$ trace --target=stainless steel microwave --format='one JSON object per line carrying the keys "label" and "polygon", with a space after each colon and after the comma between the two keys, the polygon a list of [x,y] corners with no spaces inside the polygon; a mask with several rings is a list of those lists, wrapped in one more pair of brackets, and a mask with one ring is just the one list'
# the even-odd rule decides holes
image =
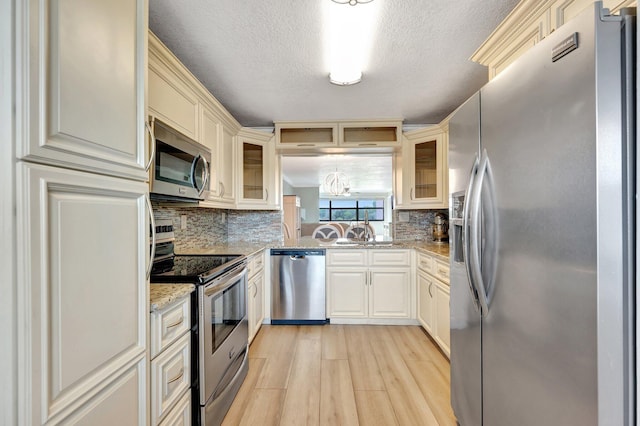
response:
{"label": "stainless steel microwave", "polygon": [[188,138],[177,131],[154,119],[153,126],[153,138],[155,145],[155,157],[150,170],[151,187],[150,191],[154,198],[171,200],[178,199],[204,200],[208,196],[210,180],[211,151],[206,147]]}

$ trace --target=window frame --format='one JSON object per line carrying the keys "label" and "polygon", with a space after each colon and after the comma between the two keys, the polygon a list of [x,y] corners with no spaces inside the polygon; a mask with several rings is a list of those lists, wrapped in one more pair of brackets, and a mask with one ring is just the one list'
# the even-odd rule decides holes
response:
{"label": "window frame", "polygon": [[[355,207],[332,207],[332,201],[347,201],[343,199],[320,198],[319,202],[325,201],[329,202],[329,207],[320,207],[320,202],[319,205],[319,222],[361,222],[364,220],[359,218],[362,211],[369,210],[378,210],[382,212],[382,219],[375,219],[369,218],[369,222],[384,222],[385,218],[385,212],[384,199],[378,198],[354,199],[349,201],[355,201]],[[334,218],[331,213],[336,210],[355,210],[355,219],[348,220],[344,219]],[[362,202],[382,202],[382,207],[365,207],[358,205]],[[322,211],[328,211],[328,219],[322,219]],[[374,218],[377,215],[373,215]]]}

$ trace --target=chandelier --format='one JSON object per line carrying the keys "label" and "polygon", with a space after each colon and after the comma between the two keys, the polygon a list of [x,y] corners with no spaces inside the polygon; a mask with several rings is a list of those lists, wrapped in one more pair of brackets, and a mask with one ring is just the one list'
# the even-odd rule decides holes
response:
{"label": "chandelier", "polygon": [[330,173],[326,176],[324,180],[323,185],[325,192],[329,193],[335,196],[343,195],[348,197],[350,194],[350,185],[348,177],[343,173],[337,171]]}
{"label": "chandelier", "polygon": [[348,4],[352,6],[354,6],[358,4],[362,4],[371,2],[373,0],[331,0],[335,2],[335,3],[344,4]]}

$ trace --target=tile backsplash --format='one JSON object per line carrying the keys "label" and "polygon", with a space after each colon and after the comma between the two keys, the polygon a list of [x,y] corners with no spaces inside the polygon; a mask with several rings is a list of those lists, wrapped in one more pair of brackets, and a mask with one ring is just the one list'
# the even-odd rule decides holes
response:
{"label": "tile backsplash", "polygon": [[[172,219],[176,239],[175,244],[175,252],[185,252],[191,249],[207,247],[220,244],[256,243],[273,244],[279,244],[283,242],[282,225],[283,213],[279,211],[257,211],[214,209],[191,207],[177,207],[153,203],[155,219]],[[432,241],[432,226],[436,213],[441,212],[448,216],[448,210],[393,210],[393,217],[394,238],[399,240],[416,239],[427,241]],[[186,216],[186,229],[181,229],[181,216]],[[407,221],[400,221],[400,214],[406,216]]]}
{"label": "tile backsplash", "polygon": [[[176,207],[164,204],[153,203],[154,217],[158,219],[169,219],[173,222],[175,237],[175,252],[183,252],[196,248],[204,248],[218,244],[235,243],[281,243],[283,239],[281,226],[282,220],[282,211],[252,211],[215,209],[192,207]],[[186,216],[186,229],[181,229],[181,216]]]}
{"label": "tile backsplash", "polygon": [[[427,241],[432,241],[432,226],[436,213],[444,213],[448,218],[448,210],[445,209],[441,210],[393,210],[394,234],[394,239],[402,240],[413,239],[417,239]],[[400,214],[408,215],[408,221],[400,221]]]}
{"label": "tile backsplash", "polygon": [[[169,219],[173,222],[175,237],[175,248],[176,252],[183,252],[189,249],[206,247],[226,243],[228,239],[228,211],[226,210],[191,207],[177,207],[162,205],[153,204],[155,219]],[[186,216],[186,228],[181,230],[181,216]]]}
{"label": "tile backsplash", "polygon": [[230,244],[237,243],[283,243],[283,238],[282,227],[283,215],[282,211],[258,211],[230,210],[228,218],[228,241]]}

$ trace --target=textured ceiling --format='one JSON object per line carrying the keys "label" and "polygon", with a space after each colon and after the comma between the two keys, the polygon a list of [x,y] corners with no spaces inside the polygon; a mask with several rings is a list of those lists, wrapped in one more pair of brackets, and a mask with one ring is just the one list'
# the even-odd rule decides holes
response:
{"label": "textured ceiling", "polygon": [[405,124],[438,123],[487,81],[487,69],[468,59],[516,4],[518,0],[471,0],[456,2],[448,0],[375,0],[371,3],[354,7],[378,7],[378,17],[371,53],[364,68],[362,83],[343,87],[330,84],[328,80],[329,71],[324,43],[327,37],[325,19],[331,0],[194,0],[187,2],[171,0],[150,0],[150,28],[234,116],[245,127],[271,126],[274,120],[326,120],[382,118],[402,118]]}

